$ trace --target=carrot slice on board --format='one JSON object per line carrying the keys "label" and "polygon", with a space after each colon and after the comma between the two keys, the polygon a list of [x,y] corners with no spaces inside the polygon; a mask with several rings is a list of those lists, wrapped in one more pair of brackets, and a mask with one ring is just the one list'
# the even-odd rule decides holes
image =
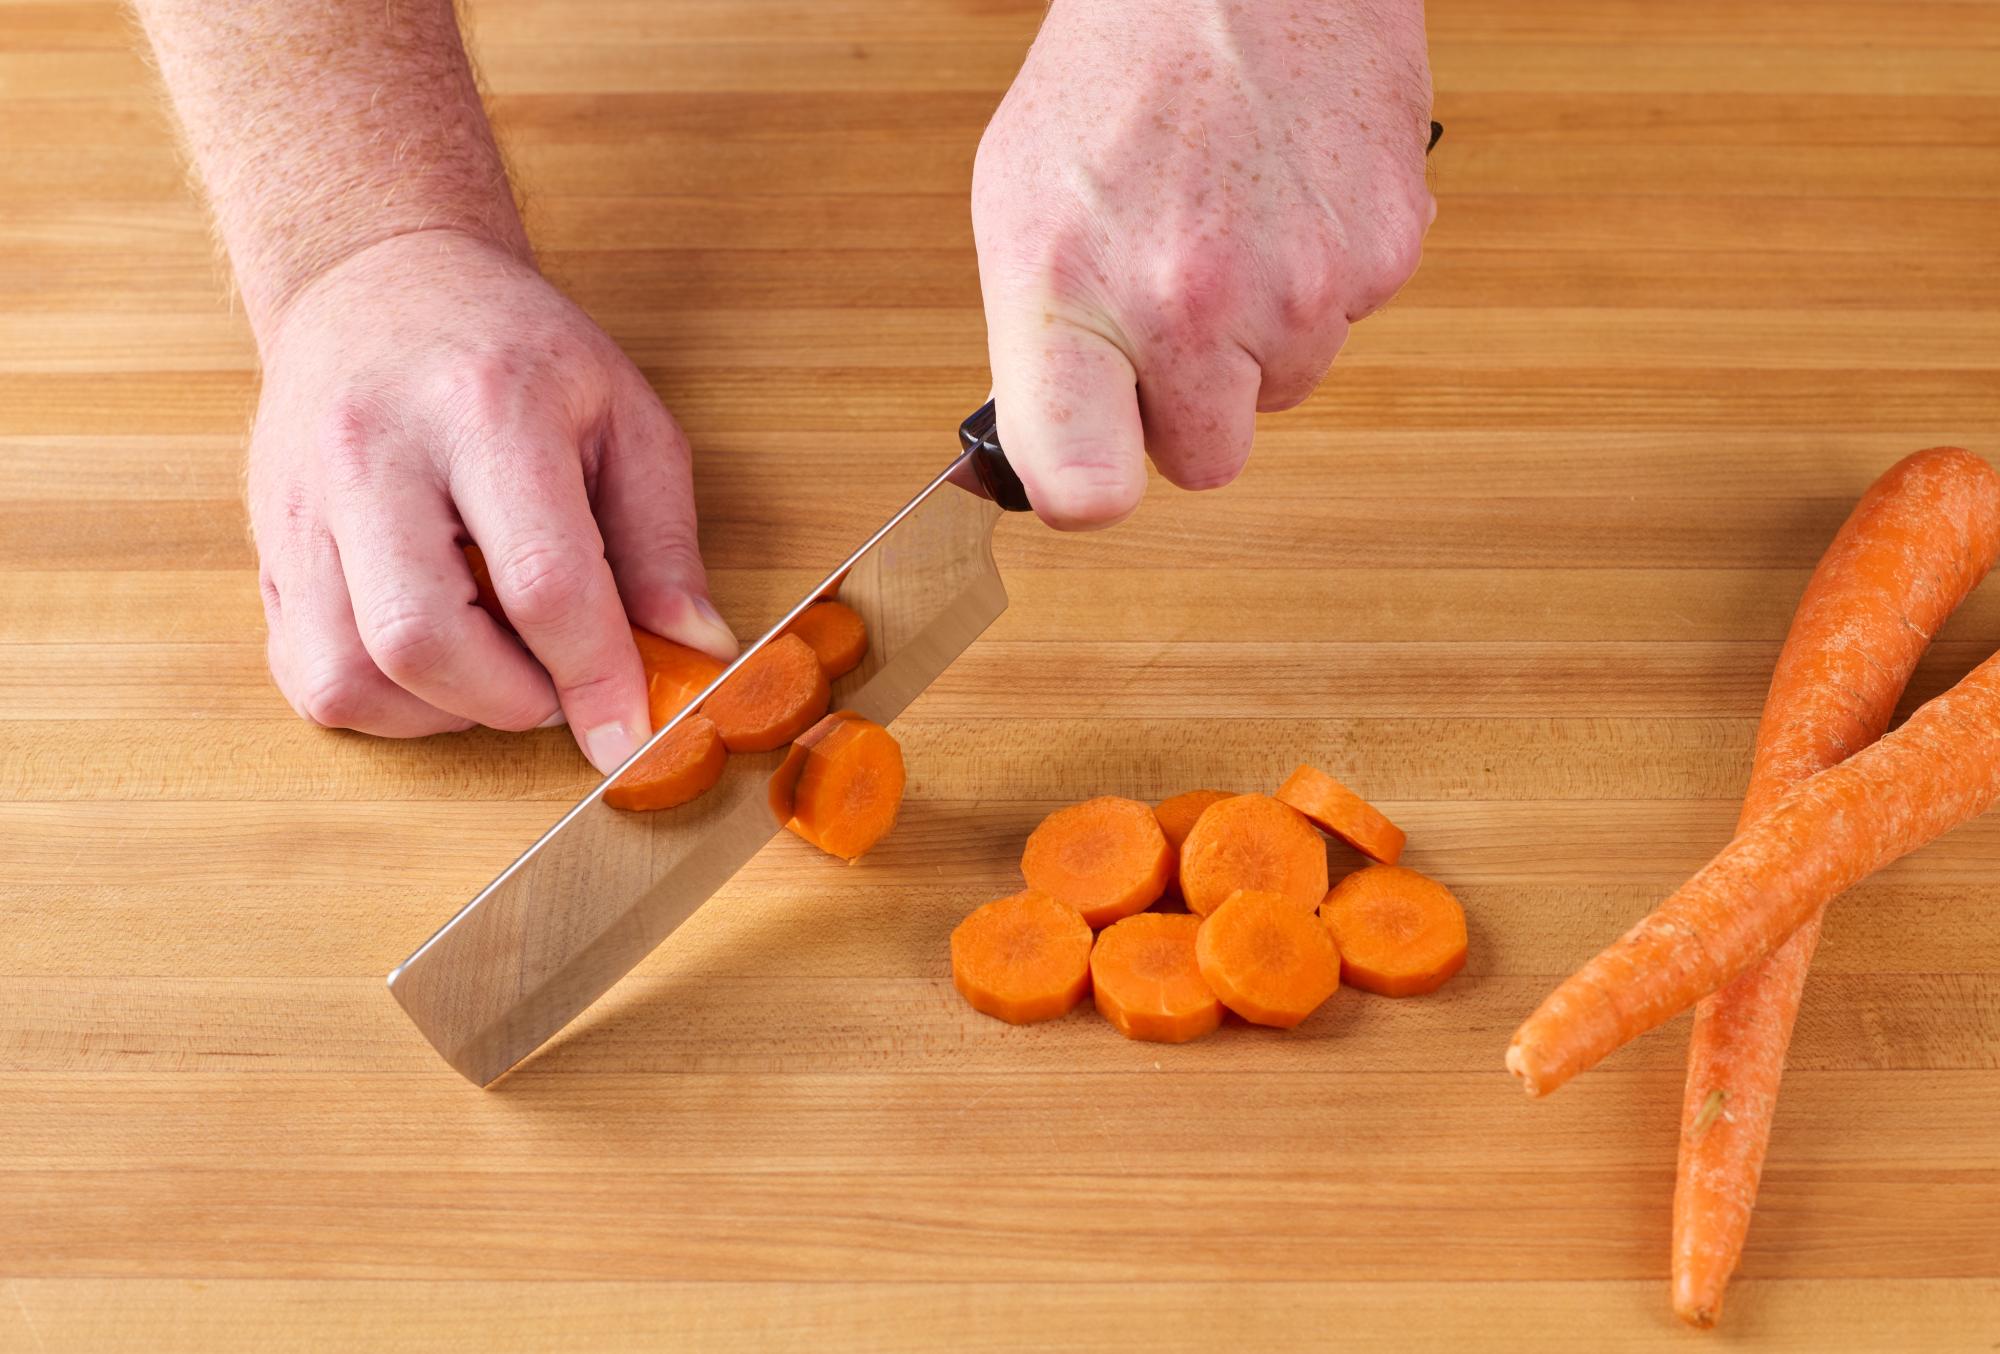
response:
{"label": "carrot slice on board", "polygon": [[634,626],[631,631],[647,676],[650,712],[655,728],[661,727],[703,690],[724,670],[725,664],[700,650],[666,639]]}
{"label": "carrot slice on board", "polygon": [[1461,970],[1466,959],[1467,935],[1464,910],[1448,889],[1416,871],[1396,866],[1368,866],[1342,879],[1327,895],[1319,913],[1340,954],[1342,979],[1353,987],[1393,997],[1431,992]]}
{"label": "carrot slice on board", "polygon": [[1326,927],[1309,913],[1300,912],[1286,897],[1269,892],[1237,891],[1200,922],[1195,950],[1202,978],[1226,1007],[1251,1023],[1284,1028],[1297,1026],[1339,988],[1341,957]]}
{"label": "carrot slice on board", "polygon": [[1201,919],[1188,914],[1149,913],[1126,917],[1102,931],[1090,955],[1090,974],[1097,1008],[1126,1038],[1179,1044],[1217,1029],[1225,1009],[1201,975],[1195,944]]}
{"label": "carrot slice on board", "polygon": [[905,788],[905,767],[898,742],[882,725],[857,717],[843,718],[809,745],[793,793],[793,810],[787,828],[827,853],[852,861],[866,853],[892,828]]}
{"label": "carrot slice on board", "polygon": [[1022,870],[1028,886],[1076,909],[1090,926],[1097,929],[1145,909],[1162,895],[1172,870],[1173,854],[1151,809],[1138,801],[1105,795],[1051,813],[1029,836],[1022,857]]}
{"label": "carrot slice on board", "polygon": [[867,631],[862,616],[840,601],[830,600],[814,604],[798,616],[787,629],[786,633],[797,635],[813,649],[830,679],[837,679],[858,666],[867,650]]}
{"label": "carrot slice on board", "polygon": [[1298,812],[1275,799],[1260,795],[1241,795],[1218,801],[1201,813],[1180,851],[1180,889],[1191,911],[1205,916],[1238,890],[1273,892],[1285,897],[1302,913],[1311,913],[1327,892],[1328,872],[1325,842]]}
{"label": "carrot slice on board", "polygon": [[1234,796],[1234,792],[1206,789],[1197,789],[1173,796],[1163,801],[1155,807],[1154,812],[1172,848],[1178,854],[1201,813],[1215,803]]}
{"label": "carrot slice on board", "polygon": [[774,817],[780,826],[787,824],[793,815],[796,787],[810,750],[842,721],[861,717],[851,710],[841,710],[827,714],[793,742],[784,760],[773,774],[768,784],[768,801]]}
{"label": "carrot slice on board", "polygon": [[1339,782],[1310,766],[1300,765],[1277,791],[1276,798],[1302,813],[1316,825],[1377,862],[1394,865],[1405,846],[1406,835],[1375,808]]}
{"label": "carrot slice on board", "polygon": [[674,807],[694,800],[713,786],[721,776],[727,757],[727,750],[713,722],[698,713],[688,716],[603,794],[606,804],[626,810],[656,810]]}
{"label": "carrot slice on board", "polygon": [[825,672],[809,645],[795,635],[782,635],[751,656],[704,705],[703,713],[713,720],[731,752],[769,751],[794,740],[827,712],[831,692]]}
{"label": "carrot slice on board", "polygon": [[1031,890],[987,903],[972,912],[952,933],[950,947],[954,987],[978,1011],[1016,1025],[1056,1018],[1071,1010],[1088,990],[1092,932],[1074,910]]}

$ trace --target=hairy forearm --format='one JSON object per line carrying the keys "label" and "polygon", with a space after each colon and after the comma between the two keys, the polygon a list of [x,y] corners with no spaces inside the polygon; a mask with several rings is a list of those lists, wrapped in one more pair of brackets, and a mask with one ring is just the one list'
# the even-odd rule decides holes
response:
{"label": "hairy forearm", "polygon": [[249,320],[263,343],[292,299],[317,275],[381,240],[426,229],[462,230],[528,259],[528,246],[448,0],[135,0],[234,269]]}

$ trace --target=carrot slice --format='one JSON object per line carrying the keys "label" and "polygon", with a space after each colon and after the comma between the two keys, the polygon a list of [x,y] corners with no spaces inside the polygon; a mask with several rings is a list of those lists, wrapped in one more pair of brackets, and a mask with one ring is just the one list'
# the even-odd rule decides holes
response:
{"label": "carrot slice", "polygon": [[1028,838],[1020,864],[1028,886],[1075,908],[1092,928],[1099,928],[1145,909],[1162,895],[1172,870],[1173,854],[1152,809],[1135,800],[1104,796],[1058,810],[1047,816]]}
{"label": "carrot slice", "polygon": [[972,912],[952,933],[950,944],[953,985],[975,1010],[1011,1023],[1025,1024],[1062,1016],[1076,1005],[1088,988],[1093,935],[1076,911],[1031,890],[984,904]]}
{"label": "carrot slice", "polygon": [[706,703],[702,711],[714,722],[731,752],[759,752],[778,748],[798,737],[827,711],[831,693],[827,677],[812,649],[796,635],[782,635],[751,656]]}
{"label": "carrot slice", "polygon": [[725,664],[700,650],[666,639],[634,626],[632,634],[647,675],[650,712],[655,728],[661,727],[713,681],[724,670]]}
{"label": "carrot slice", "polygon": [[1197,789],[1173,796],[1163,801],[1155,807],[1154,812],[1172,848],[1178,854],[1201,813],[1215,803],[1234,796],[1234,792],[1206,789]]}
{"label": "carrot slice", "polygon": [[1374,865],[1347,875],[1327,894],[1319,913],[1340,954],[1342,979],[1351,986],[1396,998],[1433,991],[1463,968],[1468,936],[1463,908],[1448,889],[1416,871],[1396,866]]}
{"label": "carrot slice", "polygon": [[1125,917],[1101,932],[1090,955],[1090,976],[1098,1010],[1129,1039],[1183,1043],[1213,1031],[1220,1024],[1224,1007],[1202,977],[1196,954],[1196,938],[1202,919],[1186,914],[1149,913]]}
{"label": "carrot slice", "polygon": [[858,666],[867,650],[867,631],[862,616],[840,601],[830,600],[814,604],[798,616],[787,629],[787,633],[797,635],[813,649],[829,679],[837,679]]}
{"label": "carrot slice", "polygon": [[1195,953],[1203,979],[1226,1007],[1251,1023],[1284,1028],[1297,1026],[1339,988],[1341,957],[1326,926],[1277,893],[1239,890],[1200,922]]}
{"label": "carrot slice", "polygon": [[869,851],[893,826],[905,786],[905,766],[898,741],[880,724],[857,717],[841,719],[809,745],[793,795],[793,810],[787,828],[827,853],[852,861]]}
{"label": "carrot slice", "polygon": [[1276,792],[1276,798],[1302,813],[1316,825],[1377,862],[1394,865],[1405,846],[1406,835],[1375,808],[1339,782],[1309,765],[1300,765]]}
{"label": "carrot slice", "polygon": [[842,721],[861,717],[851,710],[841,710],[827,714],[792,743],[784,760],[773,774],[768,784],[768,801],[774,817],[780,826],[787,824],[793,815],[796,786],[805,764],[805,759],[813,747]]}
{"label": "carrot slice", "polygon": [[1272,892],[1285,897],[1301,912],[1310,914],[1326,894],[1328,878],[1325,842],[1298,812],[1275,799],[1260,795],[1239,795],[1219,801],[1201,813],[1180,851],[1180,887],[1190,910],[1206,916],[1237,890]]}
{"label": "carrot slice", "polygon": [[691,801],[710,789],[721,776],[728,753],[715,725],[701,714],[689,715],[603,794],[606,804],[626,810],[656,810],[674,807]]}

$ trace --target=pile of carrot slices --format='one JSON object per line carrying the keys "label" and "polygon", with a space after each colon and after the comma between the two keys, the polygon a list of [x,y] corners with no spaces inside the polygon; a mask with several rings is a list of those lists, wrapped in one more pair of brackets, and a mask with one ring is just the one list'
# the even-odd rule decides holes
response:
{"label": "pile of carrot slices", "polygon": [[2000,557],[2000,473],[1961,448],[1935,448],[1904,458],[1871,486],[1837,534],[1809,582],[1779,656],[1756,737],[1752,776],[1733,840],[1676,893],[1551,994],[1514,1034],[1505,1062],[1532,1095],[1545,1095],[1626,1043],[1690,1007],[1695,1008],[1673,1211],[1672,1298],[1676,1313],[1697,1327],[1714,1325],[1749,1228],[1787,1049],[1824,909],[1840,892],[2000,801],[2000,657],[1991,658],[1885,734],[1909,678],[1933,636]]}
{"label": "pile of carrot slices", "polygon": [[[1382,814],[1325,773],[1302,765],[1273,796],[1202,789],[1174,796],[1154,807],[1124,797],[1098,797],[1052,812],[1028,837],[1020,862],[1026,890],[978,907],[950,937],[953,984],[975,1010],[1019,1025],[1063,1016],[1091,993],[1097,1010],[1128,1038],[1178,1044],[1208,1034],[1231,1012],[1251,1024],[1295,1028],[1345,984],[1395,997],[1435,990],[1463,966],[1466,948],[1465,914],[1447,888],[1398,864],[1405,836]],[[1329,835],[1373,861],[1329,888]],[[1186,911],[1153,910],[1163,902]]]}

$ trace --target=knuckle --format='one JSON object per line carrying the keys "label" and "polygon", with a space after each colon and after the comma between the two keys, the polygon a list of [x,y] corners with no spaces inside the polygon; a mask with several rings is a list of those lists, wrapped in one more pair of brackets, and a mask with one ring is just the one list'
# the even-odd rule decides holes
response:
{"label": "knuckle", "polygon": [[373,684],[359,662],[335,661],[320,666],[303,679],[298,698],[299,711],[310,722],[326,728],[364,729],[376,708]]}
{"label": "knuckle", "polygon": [[400,684],[420,680],[436,672],[449,658],[454,648],[452,636],[442,617],[432,609],[409,600],[400,600],[369,614],[365,634],[366,648],[382,671]]}
{"label": "knuckle", "polygon": [[1240,452],[1228,451],[1207,454],[1160,466],[1162,475],[1179,488],[1192,491],[1205,491],[1224,487],[1239,477],[1247,464],[1248,455],[1246,449]]}
{"label": "knuckle", "polygon": [[1037,476],[1033,504],[1060,526],[1089,527],[1109,525],[1128,517],[1137,507],[1143,494],[1143,480],[1124,459],[1109,456],[1093,457],[1087,455],[1053,467]]}
{"label": "knuckle", "polygon": [[1199,240],[1173,250],[1152,268],[1148,283],[1148,299],[1163,334],[1205,330],[1231,309],[1236,294],[1237,270],[1229,252]]}
{"label": "knuckle", "polygon": [[1364,274],[1364,292],[1379,303],[1395,293],[1415,274],[1420,261],[1428,215],[1427,208],[1415,202],[1397,205],[1385,212],[1369,235],[1359,262]]}
{"label": "knuckle", "polygon": [[599,564],[579,551],[550,543],[534,543],[513,550],[494,573],[494,580],[508,615],[521,625],[532,627],[555,623],[580,605],[590,591]]}
{"label": "knuckle", "polygon": [[1277,289],[1278,318],[1285,331],[1293,334],[1316,332],[1335,316],[1344,314],[1345,287],[1342,272],[1331,250],[1314,253],[1288,267]]}

